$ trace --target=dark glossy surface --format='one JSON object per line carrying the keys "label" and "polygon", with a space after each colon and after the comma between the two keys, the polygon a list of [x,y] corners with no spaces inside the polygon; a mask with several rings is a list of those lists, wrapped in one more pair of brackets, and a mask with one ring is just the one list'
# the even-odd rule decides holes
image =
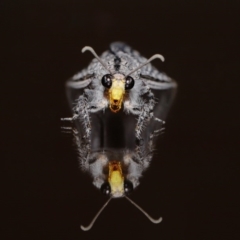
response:
{"label": "dark glossy surface", "polygon": [[[99,238],[110,239],[187,239],[191,240],[220,239],[238,239],[237,232],[239,217],[237,212],[239,208],[237,178],[239,170],[239,102],[240,70],[239,33],[239,1],[170,1],[98,1],[23,1],[1,1],[0,7],[3,29],[1,33],[2,48],[1,85],[1,159],[4,179],[2,192],[3,224],[4,229],[1,233],[1,239],[95,239]],[[60,133],[60,117],[66,117],[71,115],[65,94],[64,84],[68,78],[88,64],[92,57],[89,53],[82,54],[81,49],[86,45],[92,46],[99,54],[105,50],[111,41],[123,40],[147,57],[157,53],[162,54],[167,60],[163,63],[154,60],[154,65],[165,71],[178,82],[179,87],[175,103],[167,120],[166,133],[158,142],[156,154],[150,167],[142,179],[139,188],[130,196],[153,217],[163,216],[163,222],[158,225],[152,224],[135,208],[127,200],[113,200],[101,215],[90,232],[81,232],[79,224],[87,225],[107,199],[92,185],[90,177],[80,171],[72,142],[72,136]]]}

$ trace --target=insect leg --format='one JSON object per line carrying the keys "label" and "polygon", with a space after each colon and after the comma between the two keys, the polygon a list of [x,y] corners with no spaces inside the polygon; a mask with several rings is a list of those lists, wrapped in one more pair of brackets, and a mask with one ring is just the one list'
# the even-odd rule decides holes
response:
{"label": "insect leg", "polygon": [[103,169],[106,165],[108,163],[108,159],[104,152],[97,152],[95,153],[91,151],[91,149],[90,142],[86,141],[86,139],[82,138],[78,131],[75,129],[73,129],[74,142],[76,146],[80,166],[83,171],[87,171],[90,172],[93,178],[93,183],[97,188],[101,188],[101,186],[104,182],[105,180],[105,176],[103,170]]}
{"label": "insect leg", "polygon": [[137,144],[134,152],[130,152],[128,151],[124,154],[124,158],[123,160],[126,166],[128,166],[128,172],[127,179],[131,181],[133,183],[134,187],[135,188],[139,183],[139,179],[142,175],[142,172],[147,169],[151,161],[153,156],[153,152],[155,151],[154,140],[155,136],[156,137],[163,132],[164,128],[163,128],[152,131],[149,136],[146,144],[140,143],[142,144]]}
{"label": "insect leg", "polygon": [[[141,138],[141,134],[148,121],[153,118],[153,111],[155,104],[154,95],[151,90],[148,86],[145,86],[145,90],[143,93],[143,94],[147,94],[148,101],[144,102],[142,106],[142,108],[137,121],[136,130],[136,138],[140,140]],[[159,120],[161,121],[160,118]]]}
{"label": "insect leg", "polygon": [[84,141],[84,139],[81,139],[79,136],[79,134],[77,130],[75,131],[73,131],[74,141],[75,144],[77,148],[77,151],[80,165],[82,169],[85,169],[85,165],[87,161],[89,153],[90,153],[90,149]]}
{"label": "insect leg", "polygon": [[73,132],[74,137],[74,141],[77,148],[78,157],[80,166],[83,171],[87,171],[90,172],[93,178],[93,183],[97,188],[101,188],[101,186],[104,182],[105,180],[105,176],[103,172],[103,168],[107,165],[108,159],[104,153],[92,153],[90,147],[86,141],[80,137],[79,133],[76,131],[77,132]]}
{"label": "insect leg", "polygon": [[90,145],[91,139],[91,124],[88,106],[87,98],[84,93],[82,96],[81,95],[77,101],[77,103],[73,110],[74,110],[74,114],[72,118],[73,120],[80,119],[81,122],[83,126],[85,132],[83,136],[83,138],[87,145]]}

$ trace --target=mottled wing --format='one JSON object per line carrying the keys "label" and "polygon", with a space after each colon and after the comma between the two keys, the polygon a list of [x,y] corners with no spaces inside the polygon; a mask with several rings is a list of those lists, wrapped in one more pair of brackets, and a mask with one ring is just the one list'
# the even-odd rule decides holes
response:
{"label": "mottled wing", "polygon": [[92,73],[90,73],[85,69],[80,72],[76,74],[72,77],[66,82],[66,88],[68,100],[72,108],[78,97],[82,95],[84,91],[84,89],[90,85],[94,76],[94,74]]}

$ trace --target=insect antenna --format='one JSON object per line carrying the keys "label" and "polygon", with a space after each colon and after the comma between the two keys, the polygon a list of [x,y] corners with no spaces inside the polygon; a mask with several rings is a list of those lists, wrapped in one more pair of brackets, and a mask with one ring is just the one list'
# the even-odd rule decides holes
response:
{"label": "insect antenna", "polygon": [[104,209],[108,204],[112,198],[111,196],[109,199],[102,207],[98,212],[89,225],[85,227],[81,225],[80,227],[83,231],[87,231],[91,229],[98,217]]}
{"label": "insect antenna", "polygon": [[82,54],[83,53],[86,51],[90,51],[104,67],[107,71],[109,71],[113,76],[113,72],[111,72],[110,68],[109,70],[107,66],[100,58],[96,53],[93,48],[89,46],[85,46],[82,50]]}
{"label": "insect antenna", "polygon": [[152,56],[152,57],[147,60],[148,61],[139,66],[135,69],[128,73],[127,76],[131,75],[133,73],[139,69],[146,65],[155,59],[159,58],[163,63],[164,61],[165,60],[163,56],[159,54],[156,54]]}
{"label": "insect antenna", "polygon": [[148,213],[147,213],[139,206],[129,198],[126,196],[124,197],[137,208],[148,218],[151,222],[157,224],[161,222],[162,221],[162,217],[161,217],[157,219],[152,218]]}

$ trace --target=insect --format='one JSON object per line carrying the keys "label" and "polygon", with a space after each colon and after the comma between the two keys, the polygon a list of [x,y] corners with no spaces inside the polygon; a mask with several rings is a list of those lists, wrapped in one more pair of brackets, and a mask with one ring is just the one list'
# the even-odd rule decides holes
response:
{"label": "insect", "polygon": [[98,216],[112,198],[124,197],[127,199],[145,214],[153,223],[157,223],[161,222],[162,218],[156,220],[152,218],[127,196],[139,185],[139,180],[143,173],[148,167],[152,159],[156,137],[163,132],[164,121],[174,96],[176,85],[175,81],[152,66],[150,62],[157,58],[164,60],[163,56],[159,54],[154,55],[148,60],[125,44],[117,42],[110,45],[110,50],[105,52],[99,57],[91,47],[84,47],[81,52],[90,51],[95,57],[87,68],[72,77],[66,84],[70,104],[74,103],[73,112],[73,117],[61,119],[65,121],[72,121],[76,127],[73,131],[74,141],[77,147],[80,165],[83,170],[89,172],[93,179],[93,184],[98,188],[106,195],[110,197],[107,202],[99,212],[88,227],[81,226],[82,230],[89,230],[92,226]]}
{"label": "insect", "polygon": [[156,100],[151,89],[156,88],[159,90],[164,90],[174,88],[176,87],[176,83],[172,79],[149,64],[153,60],[158,58],[164,62],[164,57],[157,53],[147,60],[138,53],[125,44],[123,43],[118,42],[110,44],[110,50],[103,53],[101,57],[98,56],[92,48],[87,46],[82,49],[82,52],[90,51],[95,57],[87,68],[72,77],[67,83],[68,88],[80,89],[85,88],[82,95],[80,95],[74,108],[74,114],[72,118],[66,118],[62,120],[68,120],[81,119],[84,124],[86,133],[86,138],[90,138],[91,130],[90,113],[102,111],[109,107],[112,112],[115,113],[119,112],[123,107],[123,111],[137,116],[138,120],[135,129],[136,142],[142,142],[141,134],[144,127],[149,121],[150,119],[154,119],[156,121],[162,122],[164,121],[153,115],[153,110],[156,103]]}

